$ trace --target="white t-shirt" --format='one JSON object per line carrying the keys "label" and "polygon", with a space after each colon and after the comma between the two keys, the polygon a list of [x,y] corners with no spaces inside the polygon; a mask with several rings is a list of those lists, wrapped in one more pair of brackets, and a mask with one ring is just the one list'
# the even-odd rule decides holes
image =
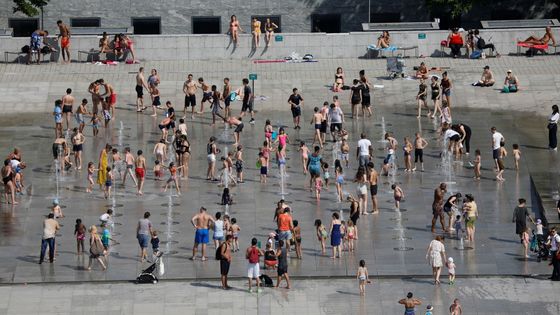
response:
{"label": "white t-shirt", "polygon": [[449,139],[454,136],[457,135],[461,136],[460,135],[459,133],[451,129],[447,129],[444,134],[445,138]]}
{"label": "white t-shirt", "polygon": [[503,137],[503,135],[499,132],[495,131],[492,136],[493,140],[493,150],[496,150],[500,148],[500,142],[502,141]]}
{"label": "white t-shirt", "polygon": [[111,220],[111,216],[107,213],[105,213],[101,215],[99,219],[101,220],[99,221],[105,222],[109,222]]}
{"label": "white t-shirt", "polygon": [[21,162],[15,159],[13,159],[10,161],[10,165],[13,170],[14,170],[18,167]]}
{"label": "white t-shirt", "polygon": [[558,113],[554,113],[554,115],[553,113],[549,119],[549,123],[557,124],[560,118],[560,114]]}
{"label": "white t-shirt", "polygon": [[369,149],[371,145],[371,142],[367,139],[362,139],[358,141],[358,144],[360,156],[369,156]]}

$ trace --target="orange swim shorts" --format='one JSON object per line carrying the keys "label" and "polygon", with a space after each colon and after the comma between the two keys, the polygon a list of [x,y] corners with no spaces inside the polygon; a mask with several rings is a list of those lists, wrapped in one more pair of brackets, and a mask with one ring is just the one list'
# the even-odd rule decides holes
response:
{"label": "orange swim shorts", "polygon": [[62,37],[61,40],[61,46],[62,48],[66,48],[70,46],[70,41],[69,37]]}

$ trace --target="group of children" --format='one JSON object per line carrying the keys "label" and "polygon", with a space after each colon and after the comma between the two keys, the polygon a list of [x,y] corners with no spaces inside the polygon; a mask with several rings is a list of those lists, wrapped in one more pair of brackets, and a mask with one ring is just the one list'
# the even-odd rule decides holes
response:
{"label": "group of children", "polygon": [[[346,221],[342,220],[340,227],[340,232],[342,243],[341,250],[343,251],[354,252],[355,248],[355,241],[358,240],[358,228],[354,221],[350,220]],[[321,253],[326,255],[326,242],[329,237],[329,233],[324,225],[320,219],[316,219],[314,224],[316,231],[316,235],[321,247]]]}
{"label": "group of children", "polygon": [[[505,148],[505,143],[501,141],[498,151],[498,156],[495,160],[496,179],[499,181],[505,181],[503,174],[505,170],[504,159],[509,154]],[[475,149],[475,157],[473,163],[471,163],[474,171],[474,180],[481,180],[481,153],[480,149]],[[512,152],[514,163],[514,167],[517,172],[519,169],[519,165],[521,158],[521,151],[518,144],[512,144]]]}

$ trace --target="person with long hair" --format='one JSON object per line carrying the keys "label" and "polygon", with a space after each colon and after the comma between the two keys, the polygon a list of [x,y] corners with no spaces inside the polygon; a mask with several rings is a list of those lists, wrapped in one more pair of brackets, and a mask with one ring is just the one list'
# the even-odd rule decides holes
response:
{"label": "person with long hair", "polygon": [[357,172],[354,180],[357,184],[356,191],[358,198],[360,210],[362,215],[367,215],[367,184],[368,182],[366,174],[366,168],[360,165]]}
{"label": "person with long hair", "polygon": [[560,116],[559,112],[559,108],[557,104],[553,105],[552,106],[552,113],[548,120],[549,140],[549,144],[548,146],[550,150],[557,150],[557,127]]}
{"label": "person with long hair", "polygon": [[431,266],[434,279],[434,285],[441,284],[439,279],[441,274],[441,269],[443,266],[443,262],[447,261],[445,250],[445,247],[443,243],[443,239],[441,235],[436,235],[434,240],[431,241],[427,250],[426,257],[429,261]]}
{"label": "person with long hair", "polygon": [[236,16],[234,15],[232,15],[230,19],[229,31],[231,38],[231,39],[235,46],[236,44],[237,46],[239,32],[243,32],[243,31]]}

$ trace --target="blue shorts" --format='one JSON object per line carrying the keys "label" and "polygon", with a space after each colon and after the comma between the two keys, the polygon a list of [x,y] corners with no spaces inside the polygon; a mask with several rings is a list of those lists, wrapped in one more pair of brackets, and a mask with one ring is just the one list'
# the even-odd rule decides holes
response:
{"label": "blue shorts", "polygon": [[150,236],[145,234],[138,234],[137,237],[139,244],[141,248],[147,248],[150,240]]}
{"label": "blue shorts", "polygon": [[283,240],[286,241],[292,238],[292,234],[291,231],[280,231],[278,235],[279,240]]}
{"label": "blue shorts", "polygon": [[196,233],[195,234],[195,243],[198,244],[207,244],[209,240],[208,229],[197,229]]}

